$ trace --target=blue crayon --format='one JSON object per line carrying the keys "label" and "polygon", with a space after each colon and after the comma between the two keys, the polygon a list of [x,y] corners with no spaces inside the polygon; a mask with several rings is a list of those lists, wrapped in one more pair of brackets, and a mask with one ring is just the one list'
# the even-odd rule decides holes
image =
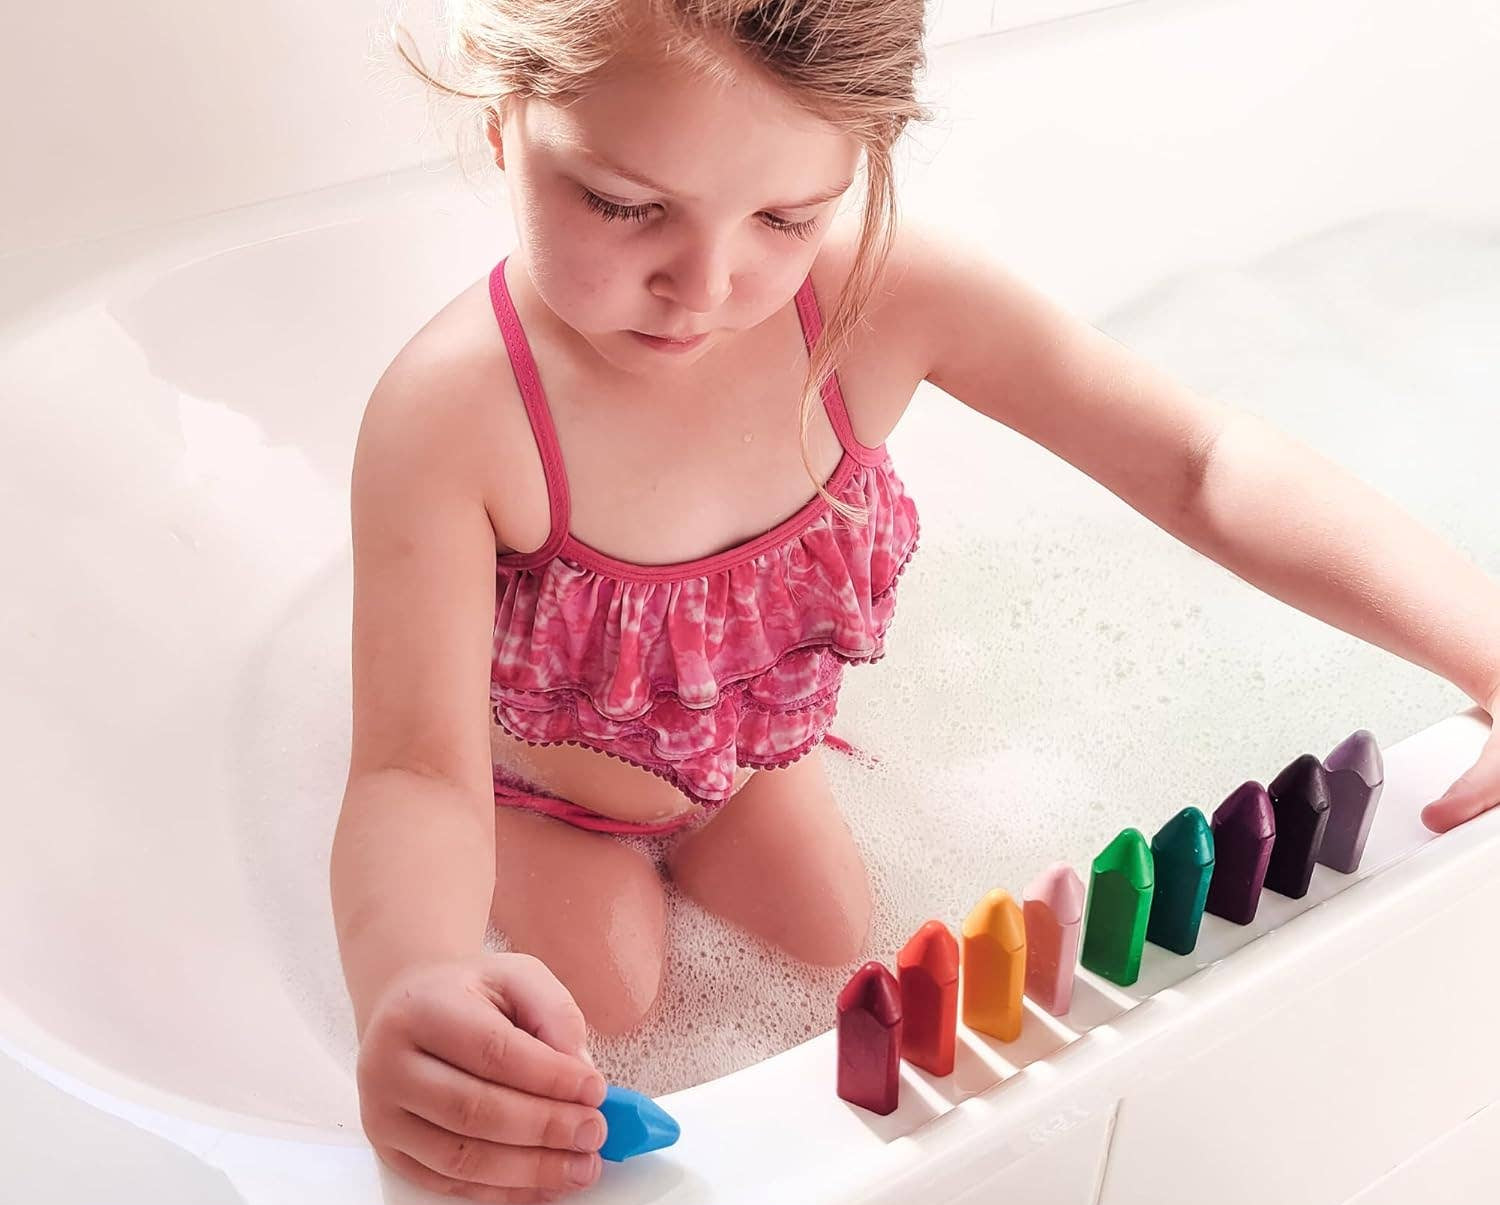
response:
{"label": "blue crayon", "polygon": [[680,1136],[680,1124],[650,1098],[630,1089],[611,1085],[607,1087],[606,1098],[599,1107],[606,1124],[606,1139],[599,1152],[603,1159],[617,1162],[672,1145]]}

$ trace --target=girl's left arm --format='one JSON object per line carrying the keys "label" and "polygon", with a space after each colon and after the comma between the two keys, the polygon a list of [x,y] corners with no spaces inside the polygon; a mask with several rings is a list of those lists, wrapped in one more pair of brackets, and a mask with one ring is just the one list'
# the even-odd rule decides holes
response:
{"label": "girl's left arm", "polygon": [[[903,307],[923,326],[930,381],[957,399],[1041,444],[1096,480],[1166,531],[1253,585],[1296,608],[1440,675],[1496,716],[1500,701],[1500,585],[1448,543],[1342,467],[1255,416],[1192,392],[1117,341],[1054,302],[975,246],[957,243],[935,229],[907,224],[894,251],[905,266]],[[1493,727],[1479,761],[1421,813],[1424,824],[1440,833],[1500,803],[1500,724]]]}
{"label": "girl's left arm", "polygon": [[1493,729],[1477,763],[1423,810],[1422,820],[1440,833],[1500,803],[1500,726],[1492,723],[1500,705],[1500,585],[1438,535],[1347,470],[1254,415],[1241,411],[1222,429],[1211,450],[1196,498],[1200,536],[1193,546],[1245,580],[1297,608],[1446,678],[1489,712]]}

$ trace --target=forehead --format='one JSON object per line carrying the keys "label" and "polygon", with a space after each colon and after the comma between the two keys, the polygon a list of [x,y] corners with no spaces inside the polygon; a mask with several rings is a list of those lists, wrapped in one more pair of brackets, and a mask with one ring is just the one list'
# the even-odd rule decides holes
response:
{"label": "forehead", "polygon": [[851,177],[858,161],[858,142],[805,110],[773,84],[740,75],[723,82],[710,81],[683,69],[659,65],[654,70],[621,65],[584,95],[561,103],[530,99],[521,110],[527,141],[545,150],[591,162],[588,152],[654,180],[682,200],[704,201],[741,195],[789,201],[809,197]]}

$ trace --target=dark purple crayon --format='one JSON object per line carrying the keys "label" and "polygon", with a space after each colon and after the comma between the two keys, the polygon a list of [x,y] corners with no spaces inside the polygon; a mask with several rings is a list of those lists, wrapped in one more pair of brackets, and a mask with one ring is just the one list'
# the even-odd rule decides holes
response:
{"label": "dark purple crayon", "polygon": [[1269,793],[1257,781],[1247,781],[1231,793],[1215,811],[1212,820],[1212,834],[1215,859],[1205,910],[1234,923],[1245,925],[1254,920],[1274,844],[1277,838],[1276,816]]}
{"label": "dark purple crayon", "polygon": [[1361,728],[1344,739],[1323,761],[1330,796],[1329,819],[1317,857],[1318,861],[1342,873],[1353,873],[1359,866],[1378,801],[1383,791],[1384,771],[1382,754],[1373,733]]}
{"label": "dark purple crayon", "polygon": [[1292,898],[1302,898],[1306,893],[1328,821],[1330,797],[1326,776],[1321,762],[1315,755],[1303,754],[1290,763],[1270,784],[1268,790],[1275,811],[1276,837],[1265,879],[1265,888]]}
{"label": "dark purple crayon", "polygon": [[899,1071],[902,1030],[902,1008],[898,981],[888,968],[878,961],[869,961],[856,971],[843,988],[837,1000],[837,1095],[846,1101],[882,1115],[891,1113],[899,1103]]}

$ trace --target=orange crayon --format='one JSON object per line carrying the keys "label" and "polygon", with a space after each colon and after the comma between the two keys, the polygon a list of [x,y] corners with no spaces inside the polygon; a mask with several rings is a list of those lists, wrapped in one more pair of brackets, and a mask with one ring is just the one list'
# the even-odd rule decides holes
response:
{"label": "orange crayon", "polygon": [[1052,1015],[1061,1016],[1070,1011],[1085,894],[1081,878],[1067,862],[1056,862],[1040,873],[1024,892],[1024,912],[1027,948],[1026,994]]}
{"label": "orange crayon", "polygon": [[963,1022],[970,1028],[1009,1042],[1020,1035],[1024,1013],[1022,1002],[1026,973],[1026,937],[1022,911],[1007,891],[994,888],[972,910],[963,924]]}
{"label": "orange crayon", "polygon": [[936,1076],[951,1075],[954,1066],[959,974],[959,947],[950,930],[940,921],[933,919],[926,922],[900,951],[897,959],[903,1021],[901,1057]]}

